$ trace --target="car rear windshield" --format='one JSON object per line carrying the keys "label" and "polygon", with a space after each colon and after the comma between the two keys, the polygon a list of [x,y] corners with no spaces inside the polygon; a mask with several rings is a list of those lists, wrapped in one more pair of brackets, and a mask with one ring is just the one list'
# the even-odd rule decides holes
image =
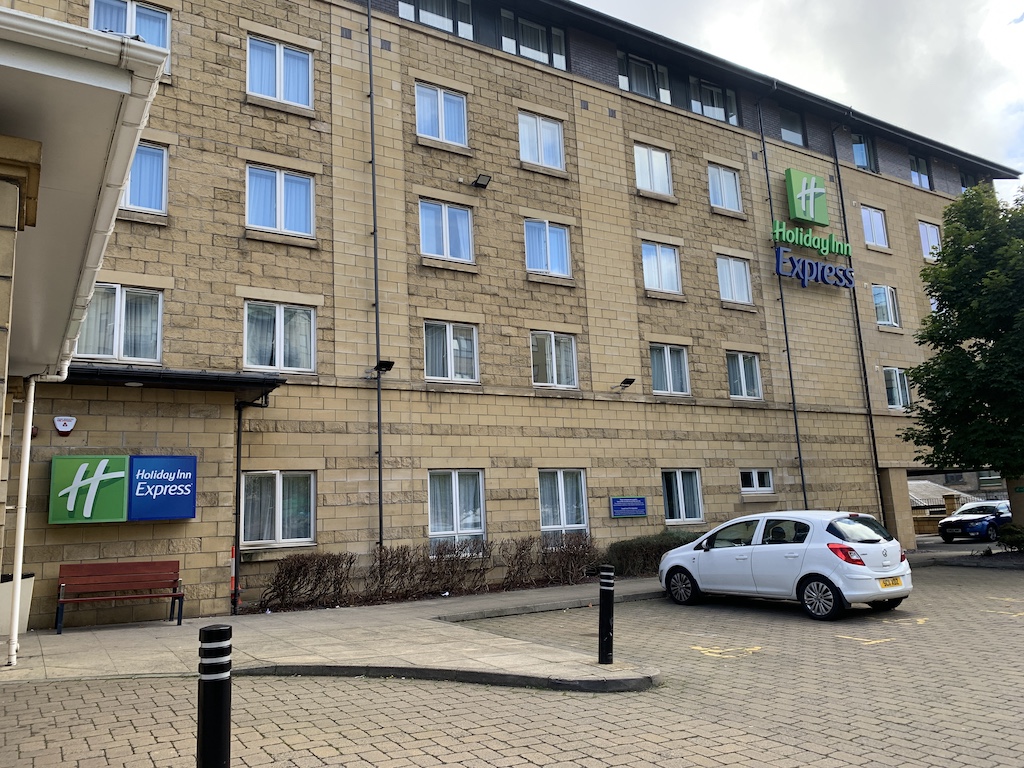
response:
{"label": "car rear windshield", "polygon": [[866,517],[844,517],[833,520],[826,530],[833,535],[845,541],[853,543],[875,543],[881,541],[892,541],[894,537],[874,518]]}

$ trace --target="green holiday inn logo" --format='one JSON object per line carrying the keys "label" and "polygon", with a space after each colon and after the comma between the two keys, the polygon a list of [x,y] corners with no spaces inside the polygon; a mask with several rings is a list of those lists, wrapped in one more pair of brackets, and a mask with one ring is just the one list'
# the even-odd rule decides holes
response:
{"label": "green holiday inn logo", "polygon": [[791,168],[786,170],[785,174],[790,214],[790,219],[828,227],[829,221],[824,178]]}
{"label": "green holiday inn logo", "polygon": [[127,518],[129,456],[59,456],[52,459],[51,472],[49,523],[124,522]]}

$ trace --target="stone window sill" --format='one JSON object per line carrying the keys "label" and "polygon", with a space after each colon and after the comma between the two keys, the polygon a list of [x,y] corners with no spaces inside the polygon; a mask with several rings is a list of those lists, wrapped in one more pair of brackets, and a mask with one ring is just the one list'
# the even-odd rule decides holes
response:
{"label": "stone window sill", "polygon": [[645,289],[645,295],[647,298],[685,303],[687,299],[684,294],[680,293],[669,292],[650,289]]}
{"label": "stone window sill", "polygon": [[752,313],[756,313],[757,309],[755,305],[727,300],[722,300],[721,303],[722,308],[732,310]]}
{"label": "stone window sill", "polygon": [[711,205],[710,209],[713,214],[724,216],[740,220],[746,221],[748,216],[743,212]]}
{"label": "stone window sill", "polygon": [[316,113],[314,109],[279,101],[266,97],[253,94],[247,94],[245,100],[247,104],[258,106],[314,119],[316,118]]}
{"label": "stone window sill", "polygon": [[479,267],[474,263],[447,259],[429,256],[421,256],[421,264],[427,267],[474,273],[479,273]]}
{"label": "stone window sill", "polygon": [[463,146],[424,136],[416,136],[416,143],[421,146],[445,151],[470,157],[474,157],[474,152],[468,147]]}
{"label": "stone window sill", "polygon": [[665,194],[643,189],[637,189],[637,196],[660,201],[676,205],[680,203],[676,196],[669,194]]}
{"label": "stone window sill", "polygon": [[245,233],[245,239],[262,241],[295,246],[315,250],[319,249],[318,242],[315,238],[309,238],[300,236],[290,235],[246,228]]}
{"label": "stone window sill", "polygon": [[533,163],[521,160],[520,167],[525,170],[546,175],[564,179],[570,179],[569,173],[565,170]]}
{"label": "stone window sill", "polygon": [[167,214],[152,213],[127,209],[120,209],[117,214],[117,219],[139,223],[149,224],[157,226],[170,226],[169,218]]}
{"label": "stone window sill", "polygon": [[575,287],[575,282],[574,278],[570,277],[553,275],[541,273],[527,272],[527,281],[569,287]]}

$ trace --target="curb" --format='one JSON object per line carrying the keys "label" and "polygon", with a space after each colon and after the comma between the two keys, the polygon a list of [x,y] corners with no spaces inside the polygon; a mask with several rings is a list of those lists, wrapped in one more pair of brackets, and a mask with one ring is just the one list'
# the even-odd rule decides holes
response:
{"label": "curb", "polygon": [[[574,598],[560,601],[523,606],[486,608],[463,613],[435,616],[434,620],[452,623],[556,611],[568,610],[589,607],[598,607],[598,598]],[[663,592],[660,589],[630,594],[616,595],[614,603],[622,603],[663,598]]]}

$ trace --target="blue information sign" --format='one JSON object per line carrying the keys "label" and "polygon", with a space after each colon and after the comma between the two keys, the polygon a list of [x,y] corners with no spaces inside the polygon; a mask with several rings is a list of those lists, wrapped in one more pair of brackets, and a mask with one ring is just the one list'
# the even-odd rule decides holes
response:
{"label": "blue information sign", "polygon": [[646,497],[611,497],[611,518],[634,517],[645,517],[647,513]]}
{"label": "blue information sign", "polygon": [[127,520],[132,521],[186,519],[193,519],[196,515],[197,493],[197,460],[195,456],[133,456],[130,460],[128,506]]}

